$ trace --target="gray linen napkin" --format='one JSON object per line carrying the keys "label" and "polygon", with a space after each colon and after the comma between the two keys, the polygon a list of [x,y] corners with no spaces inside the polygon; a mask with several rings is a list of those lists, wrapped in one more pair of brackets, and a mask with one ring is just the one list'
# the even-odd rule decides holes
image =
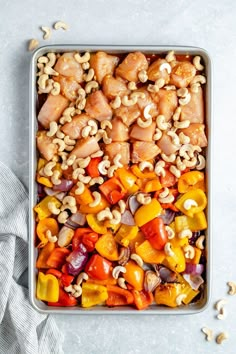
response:
{"label": "gray linen napkin", "polygon": [[39,313],[29,304],[28,289],[22,285],[21,276],[26,271],[28,258],[27,253],[28,231],[27,227],[28,211],[28,196],[22,184],[10,170],[0,162],[0,354],[50,354],[52,353],[59,354],[63,353],[62,346],[63,337],[57,327],[53,318]]}

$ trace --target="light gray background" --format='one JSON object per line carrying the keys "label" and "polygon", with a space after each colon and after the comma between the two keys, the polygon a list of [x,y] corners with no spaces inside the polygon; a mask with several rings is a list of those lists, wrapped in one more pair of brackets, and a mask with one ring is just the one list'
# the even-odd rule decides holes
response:
{"label": "light gray background", "polygon": [[[214,191],[213,290],[212,300],[208,309],[201,314],[190,316],[108,316],[55,316],[58,325],[65,336],[64,349],[67,354],[118,353],[159,353],[163,354],[186,353],[236,353],[236,297],[228,297],[226,282],[230,280],[236,280],[235,254],[236,246],[236,197],[235,187],[236,115],[235,108],[236,94],[235,90],[236,84],[236,1],[200,0],[196,1],[120,0],[60,0],[24,0],[0,0],[0,120],[1,124],[0,135],[0,160],[6,163],[27,186],[28,180],[28,77],[31,54],[26,51],[26,41],[31,38],[40,38],[42,45],[55,43],[88,44],[139,44],[188,45],[199,46],[207,49],[212,57],[214,66],[214,138],[213,165]],[[211,327],[216,334],[223,330],[228,330],[230,337],[221,347],[214,342],[206,343],[200,329],[204,325]],[[43,41],[39,25],[50,26],[60,18],[70,25],[70,31],[54,31],[50,41]],[[213,307],[214,302],[223,296],[228,299],[228,318],[224,321],[215,320],[216,313]]]}

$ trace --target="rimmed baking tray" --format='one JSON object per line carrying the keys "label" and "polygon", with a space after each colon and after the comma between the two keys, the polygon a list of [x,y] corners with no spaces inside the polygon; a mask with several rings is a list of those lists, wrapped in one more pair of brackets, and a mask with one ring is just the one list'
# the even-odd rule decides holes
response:
{"label": "rimmed baking tray", "polygon": [[[51,45],[41,47],[35,51],[32,57],[30,71],[29,124],[30,129],[29,150],[30,151],[29,170],[30,175],[29,182],[29,295],[31,303],[38,311],[43,313],[74,314],[88,314],[92,315],[97,314],[117,314],[150,315],[161,314],[163,315],[172,314],[178,315],[199,313],[205,309],[209,303],[211,293],[212,273],[212,172],[212,144],[213,134],[212,111],[212,64],[209,54],[202,48],[186,46],[161,46],[137,45],[133,46],[129,45]],[[61,53],[73,51],[86,52],[84,51],[95,52],[101,50],[110,53],[127,53],[135,51],[140,51],[146,54],[164,54],[173,49],[176,54],[191,55],[200,55],[204,62],[207,81],[205,91],[205,121],[208,140],[208,145],[206,153],[206,177],[208,201],[207,213],[208,227],[206,231],[206,250],[207,254],[206,273],[206,284],[203,298],[197,302],[189,305],[175,308],[168,308],[164,306],[151,305],[148,309],[139,311],[131,307],[122,307],[110,308],[103,306],[98,306],[88,309],[84,309],[80,307],[50,307],[41,301],[36,299],[36,275],[37,271],[35,265],[36,264],[37,252],[34,241],[35,235],[35,217],[33,209],[37,200],[37,185],[35,181],[35,174],[37,165],[36,150],[36,140],[37,125],[36,104],[37,94],[36,85],[37,59],[41,56],[49,52]]]}

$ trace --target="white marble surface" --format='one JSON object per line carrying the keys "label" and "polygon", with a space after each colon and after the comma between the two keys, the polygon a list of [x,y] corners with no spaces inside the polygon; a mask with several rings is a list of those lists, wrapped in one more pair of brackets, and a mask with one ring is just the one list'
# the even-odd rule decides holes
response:
{"label": "white marble surface", "polygon": [[[28,79],[30,55],[26,50],[26,41],[30,38],[42,38],[39,26],[50,25],[59,18],[65,21],[71,26],[68,32],[54,31],[50,42],[41,40],[41,44],[53,43],[108,44],[166,44],[195,45],[207,49],[213,58],[214,70],[214,133],[213,170],[214,186],[213,285],[212,300],[208,309],[201,314],[190,316],[106,316],[54,316],[65,337],[64,348],[66,354],[119,353],[160,353],[165,354],[184,353],[236,353],[236,297],[227,296],[226,281],[236,279],[235,255],[236,243],[235,159],[236,144],[235,91],[236,73],[235,69],[236,53],[236,2],[232,0],[219,1],[213,0],[184,1],[132,0],[72,0],[68,1],[0,0],[0,70],[0,159],[12,168],[27,187],[28,179]],[[227,329],[230,337],[221,347],[214,342],[206,343],[200,329],[204,325],[211,327],[215,334]],[[223,296],[228,299],[228,318],[224,321],[215,320],[214,302]]]}

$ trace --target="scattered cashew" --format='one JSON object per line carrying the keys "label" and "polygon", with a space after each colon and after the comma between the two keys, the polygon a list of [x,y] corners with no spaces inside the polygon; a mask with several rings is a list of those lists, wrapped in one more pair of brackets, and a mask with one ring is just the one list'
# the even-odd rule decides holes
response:
{"label": "scattered cashew", "polygon": [[119,277],[117,281],[118,285],[123,289],[127,289],[127,287],[125,283],[125,279],[123,277]]}
{"label": "scattered cashew", "polygon": [[183,98],[187,96],[189,92],[187,88],[179,88],[177,91],[177,95],[178,97],[182,97]]}
{"label": "scattered cashew", "polygon": [[190,138],[182,132],[179,134],[180,143],[185,145],[188,144],[189,144],[190,140]]}
{"label": "scattered cashew", "polygon": [[60,209],[56,207],[55,203],[51,202],[50,201],[47,205],[48,208],[50,212],[54,215],[59,215],[60,213]]}
{"label": "scattered cashew", "polygon": [[137,89],[136,83],[132,81],[131,80],[128,84],[128,89],[132,91]]}
{"label": "scattered cashew", "polygon": [[183,106],[184,105],[186,105],[190,102],[191,98],[191,94],[189,93],[184,97],[179,99],[179,104]]}
{"label": "scattered cashew", "polygon": [[58,239],[57,236],[52,236],[52,234],[50,230],[48,229],[46,232],[46,237],[47,237],[49,242],[53,243],[57,242]]}
{"label": "scattered cashew", "polygon": [[123,96],[121,100],[121,101],[123,105],[129,107],[127,106],[132,106],[137,103],[138,98],[136,97],[138,96],[132,97],[134,98],[129,99],[127,95],[125,96]]}
{"label": "scattered cashew", "polygon": [[227,332],[223,332],[219,334],[216,338],[216,343],[218,344],[222,344],[223,341],[229,338],[229,336]]}
{"label": "scattered cashew", "polygon": [[85,183],[83,184],[87,184],[91,181],[91,177],[89,176],[84,176],[83,174],[79,174],[78,178],[80,182]]}
{"label": "scattered cashew", "polygon": [[152,107],[152,104],[148,104],[147,107],[146,105],[143,111],[143,115],[146,120],[151,119],[149,118],[153,118],[152,117],[149,113]]}
{"label": "scattered cashew", "polygon": [[231,295],[236,295],[236,283],[231,281],[229,282],[227,282],[227,284],[229,287],[229,289],[228,294]]}
{"label": "scattered cashew", "polygon": [[148,161],[143,161],[139,163],[139,169],[142,171],[146,169],[150,170],[148,171],[153,171],[154,169],[154,167],[152,163]]}
{"label": "scattered cashew", "polygon": [[76,204],[76,199],[72,196],[65,196],[62,201],[63,206],[64,205],[68,205],[67,204],[70,206],[75,206]]}
{"label": "scattered cashew", "polygon": [[163,197],[162,198],[160,197],[158,198],[159,202],[163,204],[166,204],[173,203],[174,199],[175,199],[173,195],[171,194],[167,195],[169,196]]}
{"label": "scattered cashew", "polygon": [[63,140],[56,138],[53,140],[53,143],[58,145],[59,146],[58,151],[61,152],[65,149],[65,142]]}
{"label": "scattered cashew", "polygon": [[176,60],[176,58],[174,54],[174,53],[173,49],[172,51],[169,51],[166,56],[165,58],[168,63]]}
{"label": "scattered cashew", "polygon": [[185,229],[181,231],[178,233],[178,238],[182,239],[186,237],[191,238],[192,236],[192,231],[189,229]]}
{"label": "scattered cashew", "polygon": [[106,219],[112,220],[111,219],[113,218],[113,214],[111,212],[109,208],[107,208],[101,211],[97,214],[97,219],[98,221],[102,221]]}
{"label": "scattered cashew", "polygon": [[56,170],[52,172],[54,173],[53,174],[51,178],[51,182],[55,185],[59,185],[61,184],[61,180],[59,178],[61,173],[59,172],[61,171]]}
{"label": "scattered cashew", "polygon": [[167,242],[164,247],[165,254],[170,257],[173,257],[174,255],[174,253],[171,248],[171,243],[169,242]]}
{"label": "scattered cashew", "polygon": [[186,199],[183,204],[183,206],[185,210],[189,210],[193,207],[197,207],[198,205],[196,201],[192,199]]}
{"label": "scattered cashew", "polygon": [[89,277],[88,277],[87,273],[83,272],[82,272],[77,276],[76,283],[78,285],[82,285],[80,284],[84,281],[83,280],[87,281]]}
{"label": "scattered cashew", "polygon": [[201,170],[205,168],[206,164],[206,161],[204,156],[199,154],[198,157],[198,161],[200,162],[196,165],[196,169],[198,170]]}
{"label": "scattered cashew", "polygon": [[149,195],[142,193],[138,193],[136,198],[139,203],[143,205],[146,205],[151,203],[151,197]]}
{"label": "scattered cashew", "polygon": [[163,193],[162,191],[159,195],[160,198],[164,198],[168,196],[169,194],[169,188],[165,187],[163,191]]}
{"label": "scattered cashew", "polygon": [[55,65],[56,61],[57,58],[55,53],[51,52],[50,51],[47,55],[47,56],[49,60],[47,64],[47,66],[52,67]]}
{"label": "scattered cashew", "polygon": [[31,51],[35,50],[39,45],[39,41],[36,39],[31,39],[29,42],[28,46],[28,50]]}
{"label": "scattered cashew", "polygon": [[110,161],[108,160],[104,160],[102,161],[98,164],[98,168],[99,172],[103,175],[107,175],[108,171],[107,171],[110,166]]}
{"label": "scattered cashew", "polygon": [[199,56],[195,56],[193,59],[193,63],[195,67],[198,71],[200,71],[204,70],[204,66],[200,63],[201,59],[201,57]]}
{"label": "scattered cashew", "polygon": [[195,255],[195,250],[193,246],[189,245],[185,246],[183,249],[185,254],[185,258],[188,259],[193,259]]}
{"label": "scattered cashew", "polygon": [[64,141],[66,145],[75,145],[76,144],[76,140],[72,139],[70,139],[70,138],[67,134],[64,138]]}
{"label": "scattered cashew", "polygon": [[172,165],[173,166],[170,166],[169,170],[175,177],[180,178],[181,174],[181,172],[176,166]]}
{"label": "scattered cashew", "polygon": [[169,239],[173,239],[175,236],[175,232],[170,226],[166,225],[165,228],[167,232],[168,238]]}
{"label": "scattered cashew", "polygon": [[186,297],[188,295],[184,294],[179,294],[176,298],[176,302],[177,306],[178,306],[182,305],[183,301]]}
{"label": "scattered cashew", "polygon": [[154,142],[155,141],[159,140],[162,136],[162,131],[158,128],[156,128],[154,136],[153,137]]}
{"label": "scattered cashew", "polygon": [[195,244],[197,248],[201,249],[202,251],[204,248],[204,247],[203,243],[205,239],[205,236],[203,235],[201,236],[197,239],[197,240]]}
{"label": "scattered cashew", "polygon": [[171,72],[171,67],[169,63],[162,63],[159,68],[159,71],[163,71],[166,70],[169,75]]}
{"label": "scattered cashew", "polygon": [[137,119],[137,124],[142,128],[146,128],[150,126],[151,126],[152,122],[152,118],[149,118],[145,121],[144,121],[140,118]]}
{"label": "scattered cashew", "polygon": [[140,72],[139,70],[138,77],[140,81],[140,82],[144,83],[148,80],[148,76],[146,70],[141,70]]}
{"label": "scattered cashew", "polygon": [[97,89],[99,87],[98,82],[94,81],[91,81],[87,83],[85,87],[85,91],[87,94],[91,93],[92,89]]}
{"label": "scattered cashew", "polygon": [[87,126],[83,128],[81,134],[83,138],[85,138],[89,136],[92,129],[92,127],[91,126]]}
{"label": "scattered cashew", "polygon": [[84,182],[83,184],[80,180],[76,185],[77,185],[77,190],[76,188],[75,193],[76,195],[80,195],[84,192],[85,188]]}
{"label": "scattered cashew", "polygon": [[48,177],[53,175],[53,173],[52,169],[56,166],[56,162],[50,161],[52,162],[48,162],[44,167],[43,171],[46,176],[48,176]]}
{"label": "scattered cashew", "polygon": [[136,253],[132,253],[130,257],[130,259],[134,260],[140,267],[143,267],[143,261],[141,257],[137,254]]}
{"label": "scattered cashew", "polygon": [[112,213],[112,219],[110,219],[110,223],[116,225],[118,225],[121,221],[121,213],[117,210],[113,210]]}
{"label": "scattered cashew", "polygon": [[165,117],[164,115],[160,115],[156,118],[156,122],[157,126],[160,130],[167,130],[169,127],[169,123],[165,121]]}
{"label": "scattered cashew", "polygon": [[114,172],[119,168],[115,165],[113,165],[109,167],[108,170],[107,174],[109,178],[113,177],[114,176]]}
{"label": "scattered cashew", "polygon": [[206,82],[206,77],[202,75],[196,75],[192,80],[190,84],[191,84],[191,85],[196,83],[205,84]]}
{"label": "scattered cashew", "polygon": [[50,128],[48,132],[47,131],[47,136],[51,137],[55,135],[58,129],[58,126],[56,122],[54,121],[52,122],[50,122]]}
{"label": "scattered cashew", "polygon": [[192,85],[191,83],[190,90],[192,93],[198,93],[199,89],[200,85],[201,87],[200,83],[193,83]]}
{"label": "scattered cashew", "polygon": [[46,88],[46,84],[49,77],[47,74],[44,74],[40,75],[38,80],[37,82],[40,89],[44,90]]}
{"label": "scattered cashew", "polygon": [[94,198],[94,201],[90,203],[89,202],[89,207],[94,207],[98,205],[99,205],[99,204],[101,201],[101,194],[98,192],[94,191],[92,194]]}
{"label": "scattered cashew", "polygon": [[169,136],[172,138],[172,143],[177,146],[181,143],[180,142],[178,135],[173,131],[168,131],[167,134]]}
{"label": "scattered cashew", "polygon": [[99,184],[100,185],[104,183],[104,179],[101,177],[95,177],[94,179],[93,177],[89,183],[90,187],[91,186],[95,184]]}
{"label": "scattered cashew", "polygon": [[210,329],[206,327],[204,327],[200,330],[207,336],[205,337],[207,341],[212,341],[213,337],[213,331]]}
{"label": "scattered cashew", "polygon": [[117,266],[113,268],[112,273],[113,278],[118,279],[120,273],[126,273],[126,268],[122,266]]}
{"label": "scattered cashew", "polygon": [[176,121],[174,123],[174,127],[178,129],[181,129],[188,128],[190,124],[190,121],[189,120],[185,120],[180,122]]}
{"label": "scattered cashew", "polygon": [[117,97],[112,101],[110,102],[110,106],[114,109],[116,109],[120,107],[121,105],[121,98],[119,96],[115,96]]}
{"label": "scattered cashew", "polygon": [[173,119],[175,122],[179,120],[181,112],[181,107],[177,107],[173,115]]}
{"label": "scattered cashew", "polygon": [[69,216],[67,211],[61,211],[60,214],[59,214],[57,219],[59,223],[64,224],[65,224]]}
{"label": "scattered cashew", "polygon": [[95,73],[94,70],[95,69],[90,68],[87,74],[86,75],[85,73],[83,77],[86,82],[90,82],[93,78]]}
{"label": "scattered cashew", "polygon": [[51,29],[50,28],[45,26],[41,26],[41,30],[44,32],[43,39],[45,40],[50,38],[51,34]]}
{"label": "scattered cashew", "polygon": [[125,204],[124,200],[120,200],[118,203],[120,209],[120,213],[123,214],[125,212],[126,208],[126,202]]}
{"label": "scattered cashew", "polygon": [[48,65],[47,64],[44,68],[44,73],[48,75],[58,76],[60,74],[53,69],[53,68]]}
{"label": "scattered cashew", "polygon": [[116,167],[118,168],[122,168],[123,166],[123,165],[120,161],[122,156],[120,155],[122,154],[117,154],[113,159],[113,161]]}
{"label": "scattered cashew", "polygon": [[87,52],[82,56],[81,57],[79,53],[76,53],[74,56],[74,57],[77,62],[81,64],[84,63],[88,62],[90,59],[90,54],[91,53]]}
{"label": "scattered cashew", "polygon": [[111,121],[107,120],[103,120],[100,125],[102,130],[104,130],[108,127],[110,129],[112,129],[112,125]]}
{"label": "scattered cashew", "polygon": [[91,155],[91,158],[94,158],[103,156],[104,152],[102,150],[98,150],[97,152]]}
{"label": "scattered cashew", "polygon": [[61,29],[66,30],[68,29],[68,25],[64,22],[62,21],[57,21],[54,25],[54,29],[56,30]]}

